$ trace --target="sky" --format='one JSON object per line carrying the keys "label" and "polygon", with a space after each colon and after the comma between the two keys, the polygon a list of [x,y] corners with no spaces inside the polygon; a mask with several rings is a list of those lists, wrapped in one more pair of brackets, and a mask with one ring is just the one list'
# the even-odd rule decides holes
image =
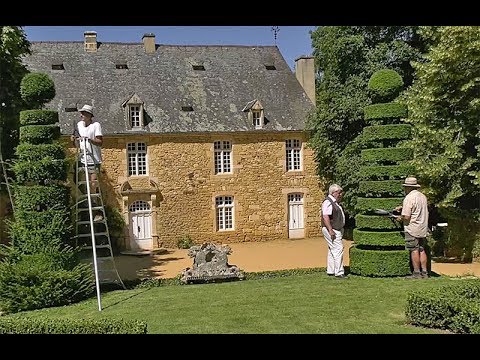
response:
{"label": "sky", "polygon": [[[129,42],[138,43],[142,42],[142,36],[146,33],[154,33],[156,44],[176,45],[275,45],[273,26],[143,26],[24,26],[23,28],[29,41],[83,41],[85,31],[97,31],[97,42]],[[315,30],[315,26],[278,26],[276,44],[289,66],[293,71],[295,59],[302,55],[312,55],[310,32]]]}

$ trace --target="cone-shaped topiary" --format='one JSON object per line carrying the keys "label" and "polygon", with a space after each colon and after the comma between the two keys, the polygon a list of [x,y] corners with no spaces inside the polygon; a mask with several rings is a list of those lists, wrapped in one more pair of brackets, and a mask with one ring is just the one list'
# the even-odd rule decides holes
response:
{"label": "cone-shaped topiary", "polygon": [[[407,117],[407,109],[405,105],[391,102],[384,102],[370,105],[365,108],[365,119],[370,122],[370,126],[365,127],[361,135],[363,140],[367,143],[367,148],[361,151],[361,158],[367,165],[360,168],[359,198],[357,198],[356,209],[359,213],[356,217],[356,227],[353,234],[354,245],[350,251],[350,271],[355,274],[366,276],[402,276],[410,273],[409,253],[405,248],[405,243],[401,224],[390,218],[375,214],[376,209],[392,210],[397,206],[402,204],[404,194],[402,185],[403,179],[414,172],[414,167],[408,163],[413,158],[412,150],[401,146],[401,142],[411,137],[411,125],[401,123],[401,119]],[[403,82],[399,74],[392,70],[381,70],[373,74],[369,82],[369,89],[372,93],[372,99],[388,101],[396,97],[401,89]]]}
{"label": "cone-shaped topiary", "polygon": [[32,73],[25,76],[21,83],[21,93],[24,100],[37,109],[20,112],[20,144],[16,150],[16,160],[12,166],[16,179],[14,186],[14,222],[10,223],[10,236],[14,244],[0,265],[0,310],[4,312],[13,312],[67,304],[81,300],[94,294],[94,278],[90,267],[85,264],[79,264],[76,251],[68,245],[71,233],[71,226],[69,214],[69,188],[63,184],[67,176],[67,164],[63,147],[56,140],[60,135],[59,127],[53,124],[58,121],[58,112],[38,109],[47,101],[51,100],[55,94],[54,82],[46,74]]}

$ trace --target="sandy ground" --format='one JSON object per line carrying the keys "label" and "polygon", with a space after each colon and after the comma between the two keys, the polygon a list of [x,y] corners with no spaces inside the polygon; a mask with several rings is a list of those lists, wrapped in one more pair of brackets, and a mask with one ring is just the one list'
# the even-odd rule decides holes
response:
{"label": "sandy ground", "polygon": [[[228,263],[237,266],[244,271],[249,272],[301,268],[326,267],[327,250],[326,241],[321,237],[316,238],[280,240],[268,242],[237,243],[229,244],[233,252],[228,257]],[[193,259],[188,256],[188,249],[162,249],[155,254],[140,256],[120,255],[115,258],[116,265],[122,279],[130,279],[156,277],[161,278],[172,278],[180,274],[182,270],[193,265]],[[480,263],[463,264],[453,263],[438,263],[432,262],[432,271],[436,273],[451,276],[475,276],[480,277]],[[345,240],[344,265],[349,265],[348,249],[353,242]]]}

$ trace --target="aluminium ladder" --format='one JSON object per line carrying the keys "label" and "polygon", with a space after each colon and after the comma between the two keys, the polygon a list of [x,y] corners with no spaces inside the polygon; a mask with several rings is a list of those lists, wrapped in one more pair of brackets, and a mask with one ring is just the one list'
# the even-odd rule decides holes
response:
{"label": "aluminium ladder", "polygon": [[115,265],[105,209],[101,193],[99,174],[96,167],[94,167],[97,176],[96,185],[97,192],[92,193],[90,187],[87,159],[87,155],[95,161],[91,150],[87,150],[89,143],[87,138],[80,138],[80,152],[77,147],[76,170],[76,190],[77,196],[75,205],[76,221],[76,245],[80,247],[83,260],[92,263],[94,268],[97,291],[97,296],[99,300],[99,310],[101,310],[100,297],[99,289],[101,284],[115,284],[121,286],[124,290],[126,288],[119,274]]}

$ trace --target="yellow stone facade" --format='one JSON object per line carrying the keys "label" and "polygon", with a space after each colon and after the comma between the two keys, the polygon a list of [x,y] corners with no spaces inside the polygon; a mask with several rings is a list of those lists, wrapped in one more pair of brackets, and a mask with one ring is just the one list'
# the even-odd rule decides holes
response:
{"label": "yellow stone facade", "polygon": [[[151,221],[152,249],[163,247],[176,247],[178,239],[188,234],[196,244],[207,242],[223,243],[272,240],[289,238],[288,213],[288,193],[303,193],[304,237],[321,236],[320,221],[320,207],[324,197],[319,179],[316,175],[313,150],[307,147],[305,134],[301,132],[286,132],[268,133],[263,131],[256,133],[195,134],[151,134],[104,136],[102,152],[103,160],[101,175],[102,191],[105,203],[120,210],[127,225],[120,244],[121,249],[132,249],[130,226],[129,206],[136,200],[143,200],[151,206]],[[147,176],[128,176],[127,161],[127,145],[131,142],[147,143]],[[215,200],[217,196],[234,196],[234,230],[217,231]],[[232,174],[215,174],[214,163],[214,141],[230,141],[232,145]],[[286,139],[300,139],[302,143],[301,159],[302,171],[286,171]]]}

